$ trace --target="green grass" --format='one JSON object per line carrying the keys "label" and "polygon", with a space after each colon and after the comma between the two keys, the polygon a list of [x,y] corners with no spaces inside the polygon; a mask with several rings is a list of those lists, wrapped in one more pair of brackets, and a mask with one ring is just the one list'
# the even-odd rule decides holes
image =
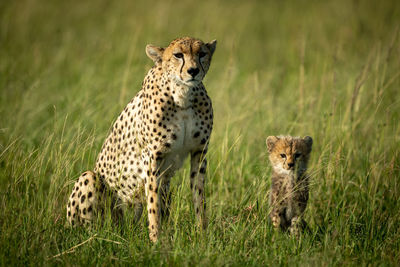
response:
{"label": "green grass", "polygon": [[[0,265],[135,265],[283,265],[398,265],[400,261],[400,93],[400,4],[396,1],[197,1],[142,1],[62,1],[23,0],[0,2]],[[196,229],[188,181],[188,164],[172,179],[173,204],[170,218],[163,223],[160,240],[156,245],[149,242],[145,215],[136,226],[128,213],[122,226],[114,226],[109,219],[91,229],[71,229],[65,226],[65,205],[73,183],[82,172],[93,168],[97,154],[114,119],[140,88],[143,77],[152,64],[144,52],[145,44],[166,45],[173,39],[182,36],[195,36],[207,41],[217,38],[218,44],[211,68],[204,82],[213,102],[215,119],[209,154],[206,194],[208,206],[209,227],[203,234]],[[267,219],[270,166],[267,161],[265,137],[276,134],[311,135],[315,140],[309,169],[312,176],[310,199],[305,215],[312,232],[296,241],[286,234],[275,233]]]}

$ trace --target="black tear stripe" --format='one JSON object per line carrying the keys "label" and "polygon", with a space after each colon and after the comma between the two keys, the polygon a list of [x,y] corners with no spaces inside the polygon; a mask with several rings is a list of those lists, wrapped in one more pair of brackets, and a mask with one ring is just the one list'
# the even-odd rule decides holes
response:
{"label": "black tear stripe", "polygon": [[182,59],[183,61],[180,71],[180,78],[182,79],[183,78],[182,75],[182,70],[185,63],[185,60],[183,55]]}
{"label": "black tear stripe", "polygon": [[202,69],[203,73],[204,75],[205,73],[203,66],[201,62],[201,58],[199,58],[199,63]]}

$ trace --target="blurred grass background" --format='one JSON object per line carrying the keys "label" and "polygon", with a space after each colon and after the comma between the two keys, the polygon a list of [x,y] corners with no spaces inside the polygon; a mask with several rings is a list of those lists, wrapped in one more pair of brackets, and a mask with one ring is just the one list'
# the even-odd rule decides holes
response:
{"label": "blurred grass background", "polygon": [[[400,3],[396,1],[304,1],[227,1],[76,1],[23,0],[0,1],[0,265],[106,265],[110,264],[199,265],[343,265],[397,265],[400,261],[400,184],[400,131],[399,127],[400,111],[399,91],[400,83]],[[166,46],[172,39],[184,36],[198,37],[205,41],[219,40],[211,68],[204,82],[212,99],[215,113],[214,129],[210,146],[207,188],[209,227],[205,233],[197,233],[188,184],[188,164],[173,178],[173,203],[171,216],[163,225],[160,242],[154,245],[148,241],[145,215],[136,226],[127,214],[124,226],[114,226],[109,219],[91,229],[70,229],[65,226],[65,204],[73,183],[80,173],[93,168],[97,154],[114,119],[139,89],[145,74],[152,64],[143,51],[147,43]],[[270,167],[266,158],[265,137],[278,134],[311,135],[315,140],[309,169],[312,176],[311,194],[306,216],[312,231],[297,241],[284,234],[275,234],[267,220]]]}

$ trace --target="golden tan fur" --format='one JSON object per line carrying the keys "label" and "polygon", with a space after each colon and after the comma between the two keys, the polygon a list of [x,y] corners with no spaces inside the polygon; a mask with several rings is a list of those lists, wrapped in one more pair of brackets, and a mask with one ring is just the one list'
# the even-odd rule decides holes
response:
{"label": "golden tan fur", "polygon": [[[155,63],[146,76],[141,89],[120,114],[102,147],[93,172],[87,172],[80,177],[70,197],[67,208],[67,219],[71,224],[90,223],[94,217],[95,208],[101,204],[104,188],[109,189],[117,196],[117,206],[126,208],[133,207],[137,218],[142,214],[143,198],[147,204],[147,211],[149,222],[149,235],[152,242],[158,239],[161,216],[168,216],[170,197],[169,188],[170,180],[174,174],[182,165],[187,156],[191,155],[191,166],[190,179],[195,213],[199,223],[203,227],[207,225],[204,187],[207,162],[206,155],[213,124],[213,112],[211,100],[208,96],[202,81],[208,70],[216,47],[216,41],[205,43],[198,39],[185,37],[174,40],[166,49],[147,44],[146,53]],[[104,186],[95,186],[96,182]],[[80,210],[85,207],[85,212]]]}

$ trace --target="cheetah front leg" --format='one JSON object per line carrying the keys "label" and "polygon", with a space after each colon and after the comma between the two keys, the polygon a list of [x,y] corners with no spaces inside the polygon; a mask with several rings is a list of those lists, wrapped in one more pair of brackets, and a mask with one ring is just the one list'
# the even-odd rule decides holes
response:
{"label": "cheetah front leg", "polygon": [[290,234],[296,237],[297,239],[299,236],[301,231],[302,221],[303,221],[301,217],[300,216],[296,216],[291,219],[291,223],[289,229]]}
{"label": "cheetah front leg", "polygon": [[158,240],[159,226],[159,208],[158,185],[157,178],[159,175],[159,167],[156,160],[155,161],[156,156],[152,154],[150,161],[147,171],[146,186],[145,184],[147,199],[147,206],[149,225],[149,237],[152,242],[156,242]]}
{"label": "cheetah front leg", "polygon": [[295,216],[292,217],[290,221],[289,231],[291,235],[292,235],[298,238],[303,231],[305,230],[309,231],[308,225],[307,224],[303,217],[303,212],[305,207],[306,206],[301,204],[303,203],[296,203],[298,207],[299,208],[295,210]]}
{"label": "cheetah front leg", "polygon": [[190,185],[194,204],[194,208],[196,215],[197,220],[200,226],[205,229],[207,225],[206,213],[205,215],[206,206],[204,189],[205,183],[205,176],[207,164],[207,160],[206,160],[204,151],[196,151],[191,154],[191,164]]}
{"label": "cheetah front leg", "polygon": [[270,194],[270,206],[271,210],[270,214],[270,218],[274,228],[277,229],[279,229],[281,225],[281,212],[282,208],[280,204],[277,200],[278,196],[278,194],[276,191],[272,190]]}
{"label": "cheetah front leg", "polygon": [[270,218],[274,228],[277,230],[281,227],[281,223],[280,208],[274,207],[273,208],[270,214]]}

